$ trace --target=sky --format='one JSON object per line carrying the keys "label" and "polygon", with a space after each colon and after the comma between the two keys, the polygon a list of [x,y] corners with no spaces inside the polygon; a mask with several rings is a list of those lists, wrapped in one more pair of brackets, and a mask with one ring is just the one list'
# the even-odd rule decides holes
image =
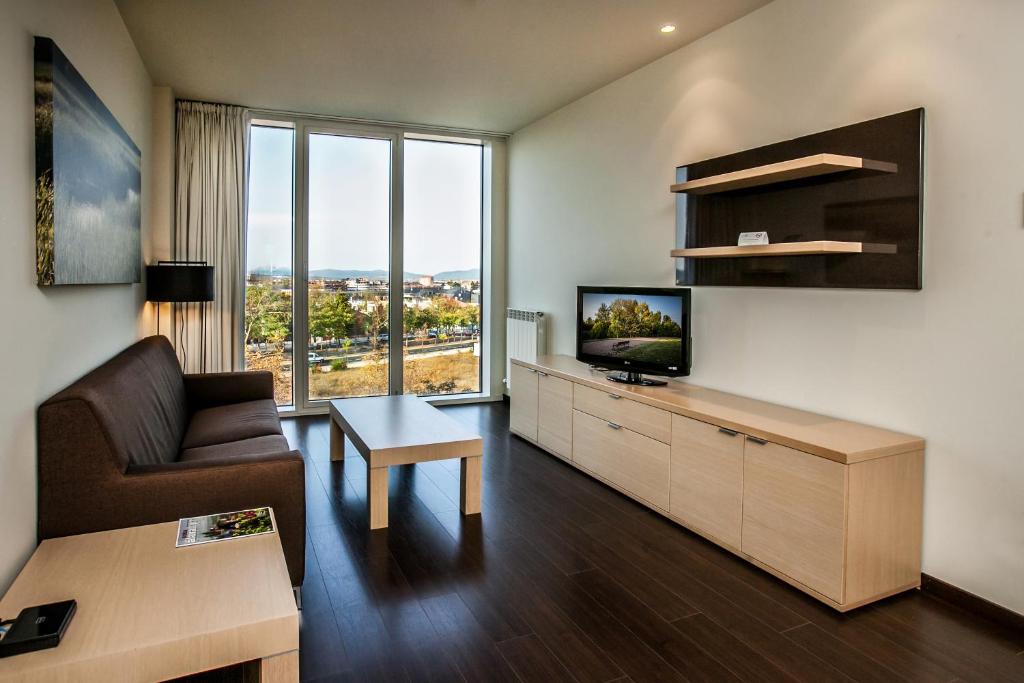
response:
{"label": "sky", "polygon": [[666,315],[677,324],[681,324],[681,298],[672,296],[650,296],[615,294],[585,293],[583,301],[583,320],[596,316],[596,311],[602,303],[609,305],[617,299],[633,299],[639,302],[647,303],[650,309]]}
{"label": "sky", "polygon": [[[388,268],[389,252],[390,141],[386,140],[311,133],[309,143],[309,270],[328,268],[372,270]],[[479,146],[406,139],[404,189],[405,271],[434,275],[442,271],[480,267],[482,150]],[[247,270],[263,267],[290,268],[294,130],[253,126],[251,130]]]}

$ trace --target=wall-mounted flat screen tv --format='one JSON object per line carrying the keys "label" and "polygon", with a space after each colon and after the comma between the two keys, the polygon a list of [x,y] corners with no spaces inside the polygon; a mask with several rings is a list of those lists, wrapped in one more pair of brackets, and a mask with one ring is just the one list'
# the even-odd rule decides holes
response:
{"label": "wall-mounted flat screen tv", "polygon": [[579,286],[577,300],[577,359],[600,368],[619,371],[608,376],[610,380],[633,384],[658,385],[666,382],[643,377],[643,373],[672,377],[689,375],[691,355],[690,314],[690,290],[677,288],[634,288]]}

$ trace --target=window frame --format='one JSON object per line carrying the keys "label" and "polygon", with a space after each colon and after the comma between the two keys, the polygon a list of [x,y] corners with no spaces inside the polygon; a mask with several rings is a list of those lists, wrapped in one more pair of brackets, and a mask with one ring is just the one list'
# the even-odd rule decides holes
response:
{"label": "window frame", "polygon": [[[407,139],[477,145],[481,146],[481,274],[480,325],[481,329],[480,392],[423,397],[431,403],[465,403],[501,400],[503,395],[502,379],[505,348],[505,318],[494,313],[504,310],[506,288],[504,263],[506,252],[506,136],[327,117],[309,116],[278,112],[250,110],[246,118],[246,145],[253,125],[291,128],[295,131],[293,157],[292,283],[292,355],[292,406],[279,406],[279,412],[286,415],[323,414],[328,411],[330,399],[310,400],[308,390],[308,371],[304,363],[300,373],[295,358],[302,358],[297,343],[301,338],[303,347],[308,345],[308,247],[309,226],[307,212],[309,193],[308,163],[309,135],[317,133],[391,140],[391,156],[389,330],[403,330],[403,306],[395,306],[394,301],[404,302],[404,165],[404,144]],[[404,370],[401,334],[389,334],[389,394],[403,394]],[[245,188],[248,193],[249,172],[247,166]],[[248,219],[246,215],[245,236],[248,240]],[[247,274],[243,268],[243,286]]]}

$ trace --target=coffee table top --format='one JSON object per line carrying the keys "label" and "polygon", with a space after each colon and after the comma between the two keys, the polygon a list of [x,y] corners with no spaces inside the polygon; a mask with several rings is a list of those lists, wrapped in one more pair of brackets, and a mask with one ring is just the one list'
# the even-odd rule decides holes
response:
{"label": "coffee table top", "polygon": [[416,396],[404,395],[340,399],[331,401],[331,418],[339,425],[371,467],[378,467],[452,458],[482,456],[483,441],[478,434]]}
{"label": "coffee table top", "polygon": [[298,650],[298,614],[278,533],[176,548],[177,522],[43,540],[0,603],[0,615],[13,619],[23,607],[75,598],[78,609],[59,647],[0,659],[0,680],[77,681],[162,680],[291,651]]}

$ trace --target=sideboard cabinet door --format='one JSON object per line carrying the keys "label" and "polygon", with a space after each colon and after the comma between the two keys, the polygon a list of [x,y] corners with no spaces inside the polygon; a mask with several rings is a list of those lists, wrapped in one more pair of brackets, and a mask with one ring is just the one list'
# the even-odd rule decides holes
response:
{"label": "sideboard cabinet door", "polygon": [[510,430],[536,442],[538,434],[538,375],[536,371],[513,363],[511,369],[510,402]]}
{"label": "sideboard cabinet door", "polygon": [[691,527],[709,535],[719,542],[738,550],[740,545],[742,515],[744,436],[716,426],[678,415],[672,415],[670,513]]}
{"label": "sideboard cabinet door", "polygon": [[555,454],[567,460],[572,459],[572,419],[573,383],[567,380],[545,374],[539,377],[538,426],[537,442]]}
{"label": "sideboard cabinet door", "polygon": [[847,467],[836,462],[772,443],[762,443],[748,438],[745,442],[742,544],[742,552],[837,602],[843,603],[844,536],[846,503],[845,499]]}

